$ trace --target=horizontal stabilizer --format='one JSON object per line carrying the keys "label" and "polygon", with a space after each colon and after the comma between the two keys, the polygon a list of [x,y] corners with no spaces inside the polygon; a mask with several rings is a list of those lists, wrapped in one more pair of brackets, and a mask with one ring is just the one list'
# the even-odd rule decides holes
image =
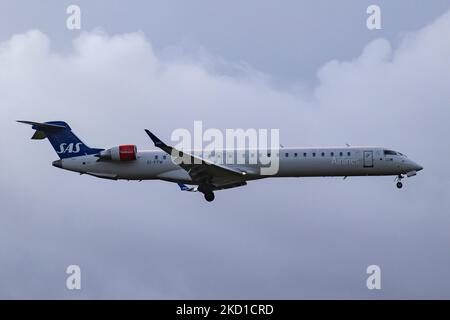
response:
{"label": "horizontal stabilizer", "polygon": [[17,122],[26,124],[34,126],[32,128],[37,130],[40,129],[46,130],[57,129],[66,129],[66,127],[61,125],[45,123],[41,123],[37,122],[29,121],[18,120]]}

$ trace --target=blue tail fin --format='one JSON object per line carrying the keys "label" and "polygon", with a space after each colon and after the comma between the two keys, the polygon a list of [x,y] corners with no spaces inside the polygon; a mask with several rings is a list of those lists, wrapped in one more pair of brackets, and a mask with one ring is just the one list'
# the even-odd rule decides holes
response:
{"label": "blue tail fin", "polygon": [[82,142],[72,131],[69,125],[62,121],[54,121],[42,123],[27,121],[17,121],[19,122],[31,125],[36,131],[32,137],[32,139],[43,139],[48,138],[53,147],[60,158],[61,159],[86,155],[96,154],[104,149],[91,148]]}

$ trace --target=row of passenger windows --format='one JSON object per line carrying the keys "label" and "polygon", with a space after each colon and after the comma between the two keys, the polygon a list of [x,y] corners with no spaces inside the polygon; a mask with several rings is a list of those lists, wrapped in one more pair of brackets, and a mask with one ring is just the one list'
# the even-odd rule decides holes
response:
{"label": "row of passenger windows", "polygon": [[[330,151],[329,156],[333,157],[339,155],[340,157],[344,156],[344,152],[334,153],[336,152],[331,152]],[[310,155],[313,157],[315,157],[320,154],[321,157],[325,157],[327,154],[324,152],[319,153],[313,152]],[[292,155],[294,157],[299,157],[299,155],[296,151],[295,153],[284,153],[285,157],[288,157]],[[309,153],[305,152],[301,154],[304,157],[308,157],[309,155]],[[347,156],[351,156],[351,152],[347,152]],[[272,156],[270,155],[272,154],[268,153],[268,157]]]}
{"label": "row of passenger windows", "polygon": [[[321,157],[325,157],[326,153],[324,152],[318,153],[314,152],[310,153],[305,152],[301,154],[304,158],[309,156],[316,157],[319,153],[320,155]],[[290,157],[291,155],[294,157],[299,157],[299,153],[295,152],[296,153],[289,153],[288,152],[284,153],[285,158],[286,157]],[[344,152],[335,153],[330,151],[329,156],[334,157],[335,155],[337,156],[339,155],[340,157],[344,156]],[[159,160],[159,156],[155,154],[154,158],[155,160]],[[167,156],[163,154],[162,159],[166,160]],[[347,156],[351,156],[351,152],[347,152]],[[233,154],[229,153],[231,154],[228,154],[228,157],[233,157]],[[267,153],[267,157],[271,157],[271,153]],[[253,153],[250,154],[252,158],[256,155]],[[263,157],[261,153],[259,153],[259,157]],[[221,157],[221,153],[219,153],[218,156]],[[245,157],[245,154],[241,155]],[[276,155],[279,156],[279,154]]]}

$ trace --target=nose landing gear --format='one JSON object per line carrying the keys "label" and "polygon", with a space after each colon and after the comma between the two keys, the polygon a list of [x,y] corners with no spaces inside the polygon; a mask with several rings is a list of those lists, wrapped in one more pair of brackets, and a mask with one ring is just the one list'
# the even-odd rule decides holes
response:
{"label": "nose landing gear", "polygon": [[401,174],[396,178],[397,181],[396,185],[398,189],[400,189],[404,186],[403,185],[401,181],[403,178],[403,177]]}

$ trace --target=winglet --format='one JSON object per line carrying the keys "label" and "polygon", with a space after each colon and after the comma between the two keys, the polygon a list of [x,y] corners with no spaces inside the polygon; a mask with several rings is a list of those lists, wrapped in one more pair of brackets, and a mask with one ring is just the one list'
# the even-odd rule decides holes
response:
{"label": "winglet", "polygon": [[182,191],[193,192],[197,192],[198,187],[189,187],[181,183],[177,183],[181,190]]}
{"label": "winglet", "polygon": [[154,143],[156,147],[160,148],[165,147],[167,147],[168,146],[151,132],[147,129],[145,129],[145,131],[149,136]]}
{"label": "winglet", "polygon": [[190,189],[185,185],[181,183],[178,183],[179,188],[180,186],[181,191],[186,191]]}

